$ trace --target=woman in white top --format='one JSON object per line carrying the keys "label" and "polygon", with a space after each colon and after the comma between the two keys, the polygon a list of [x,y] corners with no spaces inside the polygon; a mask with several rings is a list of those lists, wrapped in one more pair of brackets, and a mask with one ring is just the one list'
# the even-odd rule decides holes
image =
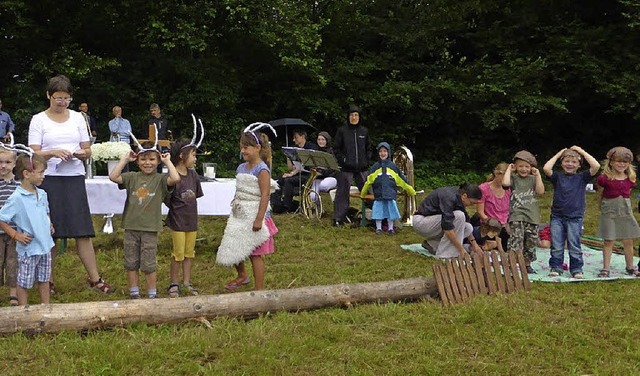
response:
{"label": "woman in white top", "polygon": [[[48,193],[51,219],[54,229],[54,238],[74,238],[79,256],[88,274],[87,282],[93,287],[105,293],[110,292],[111,288],[99,275],[92,239],[95,235],[85,187],[85,170],[84,163],[91,155],[89,133],[81,113],[67,109],[71,101],[72,87],[68,77],[60,75],[49,79],[46,94],[50,106],[44,111],[33,116],[29,128],[28,144],[36,153],[47,159],[46,178],[40,187]],[[50,287],[53,291],[53,281]]]}

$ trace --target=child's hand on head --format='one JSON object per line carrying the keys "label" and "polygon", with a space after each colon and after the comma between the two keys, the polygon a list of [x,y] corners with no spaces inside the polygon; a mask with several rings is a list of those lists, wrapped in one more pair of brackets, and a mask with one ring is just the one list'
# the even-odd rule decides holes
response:
{"label": "child's hand on head", "polygon": [[532,175],[535,176],[539,175],[539,170],[537,168],[533,167],[531,167],[531,171],[530,169]]}
{"label": "child's hand on head", "polygon": [[583,150],[580,146],[575,145],[570,148],[570,149],[575,151],[582,154]]}
{"label": "child's hand on head", "polygon": [[515,170],[515,165],[516,164],[512,163],[510,165],[509,163],[508,169],[511,170]]}
{"label": "child's hand on head", "polygon": [[137,157],[137,154],[133,151],[129,151],[129,153],[124,155],[123,154],[122,160],[125,160],[129,162],[133,162],[136,161]]}
{"label": "child's hand on head", "polygon": [[166,163],[170,161],[170,153],[161,153],[160,156],[161,161],[166,164]]}

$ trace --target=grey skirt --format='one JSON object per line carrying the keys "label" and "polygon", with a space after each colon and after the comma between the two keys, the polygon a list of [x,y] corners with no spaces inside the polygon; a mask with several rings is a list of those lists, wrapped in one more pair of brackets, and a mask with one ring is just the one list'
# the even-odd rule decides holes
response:
{"label": "grey skirt", "polygon": [[92,219],[89,207],[85,184],[85,178],[82,174],[78,176],[46,176],[40,187],[47,192],[49,203],[51,221],[55,231],[53,235],[54,238],[82,238],[95,236]]}
{"label": "grey skirt", "polygon": [[632,239],[640,237],[640,228],[633,214],[630,198],[618,197],[611,199],[602,198],[601,209],[600,223],[597,236],[607,240],[613,240]]}

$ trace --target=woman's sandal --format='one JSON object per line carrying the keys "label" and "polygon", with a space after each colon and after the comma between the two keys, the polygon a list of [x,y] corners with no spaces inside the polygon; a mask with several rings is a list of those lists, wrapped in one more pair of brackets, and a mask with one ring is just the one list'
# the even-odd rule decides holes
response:
{"label": "woman's sandal", "polygon": [[251,278],[247,277],[243,280],[235,279],[225,284],[225,289],[228,291],[232,291],[242,286],[250,283],[250,279]]}
{"label": "woman's sandal", "polygon": [[610,276],[610,271],[606,269],[601,269],[598,275],[598,278],[609,278]]}
{"label": "woman's sandal", "polygon": [[9,305],[12,306],[17,306],[19,305],[18,298],[15,296],[10,296],[8,297]]}
{"label": "woman's sandal", "polygon": [[179,288],[180,288],[179,284],[177,283],[171,283],[169,287],[168,286],[168,291],[169,297],[174,298],[176,298],[180,296]]}
{"label": "woman's sandal", "polygon": [[106,294],[107,293],[111,292],[111,286],[109,285],[100,277],[97,281],[93,282],[91,280],[89,276],[87,280],[88,283],[91,288],[94,288]]}
{"label": "woman's sandal", "polygon": [[188,284],[183,284],[183,290],[192,295],[196,296],[199,294],[199,290],[195,289],[191,283],[186,283]]}

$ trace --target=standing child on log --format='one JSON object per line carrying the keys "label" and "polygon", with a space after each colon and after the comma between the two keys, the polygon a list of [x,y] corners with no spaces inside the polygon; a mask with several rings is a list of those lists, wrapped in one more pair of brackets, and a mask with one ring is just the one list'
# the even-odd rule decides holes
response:
{"label": "standing child on log", "polygon": [[633,262],[633,249],[634,239],[640,237],[640,229],[633,213],[630,198],[631,190],[636,187],[636,172],[631,163],[633,156],[632,152],[626,147],[615,147],[608,151],[603,173],[596,180],[598,196],[601,210],[600,223],[597,236],[604,239],[603,252],[603,266],[598,277],[605,278],[610,276],[610,262],[615,240],[621,240],[623,244],[626,267],[626,274],[631,275],[637,275]]}
{"label": "standing child on log", "polygon": [[[132,151],[121,158],[118,164],[109,175],[110,180],[118,184],[120,189],[126,189],[127,194],[122,219],[122,225],[125,230],[124,239],[125,266],[128,280],[130,299],[140,299],[139,280],[139,271],[145,273],[148,298],[155,298],[157,294],[157,278],[156,274],[158,233],[162,230],[162,222],[161,205],[163,201],[171,192],[171,187],[175,186],[180,180],[180,176],[170,159],[169,153],[160,154],[157,149],[157,140],[155,145],[150,142],[146,142],[142,145],[138,144],[139,150],[137,154]],[[122,173],[122,169],[130,162],[136,162],[141,171]],[[167,166],[169,173],[164,175],[156,171],[161,160]],[[132,137],[137,144],[135,137],[131,134]]]}
{"label": "standing child on log", "polygon": [[183,139],[173,144],[171,150],[171,159],[180,175],[180,181],[165,202],[169,210],[166,223],[171,230],[173,246],[170,268],[170,283],[168,291],[170,297],[178,297],[180,293],[180,286],[178,282],[179,272],[182,268],[183,281],[182,286],[182,292],[197,296],[198,290],[194,288],[190,280],[192,264],[195,257],[195,244],[198,227],[198,217],[197,198],[202,197],[203,193],[197,172],[193,169],[197,160],[196,155],[197,146],[191,140]]}
{"label": "standing child on log", "polygon": [[[29,155],[23,154],[18,157],[16,164],[16,175],[21,182],[0,211],[0,228],[13,240],[17,242],[16,249],[18,257],[17,284],[17,297],[19,305],[26,305],[28,301],[28,291],[37,281],[41,304],[48,304],[50,296],[49,283],[51,276],[51,250],[54,245],[52,237],[54,230],[49,217],[48,195],[45,191],[37,187],[43,182],[46,165],[46,161],[38,155]],[[12,228],[9,223],[15,224],[16,229]]]}
{"label": "standing child on log", "polygon": [[[551,213],[550,227],[552,240],[549,264],[551,271],[548,276],[553,277],[561,276],[563,272],[564,252],[565,241],[567,242],[569,253],[569,270],[573,278],[578,279],[584,278],[583,271],[583,256],[581,246],[581,241],[582,228],[586,206],[586,185],[596,175],[600,168],[600,164],[589,154],[579,146],[574,146],[558,151],[543,167],[543,171],[550,179],[554,189]],[[589,163],[589,170],[578,172],[583,158]],[[563,172],[554,171],[553,167],[559,158]]]}
{"label": "standing child on log", "polygon": [[265,266],[263,256],[274,252],[275,246],[273,237],[278,231],[271,216],[269,204],[270,194],[274,192],[277,186],[276,182],[271,179],[270,165],[271,157],[271,150],[268,137],[263,132],[257,132],[260,128],[269,127],[275,133],[269,124],[263,123],[255,123],[245,128],[240,138],[240,151],[245,162],[239,165],[236,171],[236,191],[232,204],[232,208],[217,255],[217,263],[227,266],[235,266],[238,276],[225,284],[225,290],[233,291],[249,283],[250,279],[245,269],[244,261],[249,258],[252,264],[255,291],[264,289]]}

